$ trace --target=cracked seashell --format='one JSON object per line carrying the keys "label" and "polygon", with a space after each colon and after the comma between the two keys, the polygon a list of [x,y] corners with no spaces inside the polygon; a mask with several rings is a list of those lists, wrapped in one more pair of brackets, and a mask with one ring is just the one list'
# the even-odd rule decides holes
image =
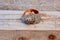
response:
{"label": "cracked seashell", "polygon": [[27,10],[26,10],[23,14],[21,18],[21,21],[27,24],[36,24],[40,22],[41,18],[38,10],[34,9],[29,9]]}

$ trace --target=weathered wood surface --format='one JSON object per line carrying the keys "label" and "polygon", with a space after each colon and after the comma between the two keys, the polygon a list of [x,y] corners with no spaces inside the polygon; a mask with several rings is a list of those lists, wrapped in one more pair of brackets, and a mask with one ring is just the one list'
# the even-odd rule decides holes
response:
{"label": "weathered wood surface", "polygon": [[25,10],[31,8],[35,8],[39,10],[50,11],[60,11],[60,0],[0,0],[0,10]]}
{"label": "weathered wood surface", "polygon": [[[7,10],[9,11],[5,10],[0,10],[0,30],[59,30],[60,28],[60,12],[56,11],[51,12],[53,11],[42,11],[40,12],[46,14],[50,16],[50,19],[48,20],[41,21],[39,24],[31,25],[27,25],[21,22],[21,20],[19,20],[23,12],[24,11],[13,11]],[[53,18],[51,18],[51,17],[52,17]]]}
{"label": "weathered wood surface", "polygon": [[13,31],[9,30],[11,31],[6,30],[2,31],[0,29],[0,40],[18,40],[18,38],[23,37],[25,37],[29,40],[51,40],[47,37],[52,34],[53,35],[56,37],[55,40],[60,40],[60,31]]}

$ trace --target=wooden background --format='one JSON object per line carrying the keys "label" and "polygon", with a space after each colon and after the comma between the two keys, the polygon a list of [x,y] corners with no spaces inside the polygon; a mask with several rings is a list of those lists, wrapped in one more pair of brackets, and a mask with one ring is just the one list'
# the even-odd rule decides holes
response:
{"label": "wooden background", "polygon": [[49,31],[24,31],[20,30],[22,31],[18,31],[14,30],[16,31],[10,30],[11,31],[6,30],[2,31],[4,30],[0,30],[0,40],[18,40],[18,38],[23,37],[25,37],[29,40],[49,40],[48,37],[48,36],[52,34],[53,35],[56,37],[55,40],[60,40],[60,31],[51,31],[53,30]]}
{"label": "wooden background", "polygon": [[60,0],[0,0],[0,10],[3,10],[1,9],[6,10],[25,10],[29,8],[35,8],[39,10],[50,11],[60,11]]}
{"label": "wooden background", "polygon": [[60,30],[60,12],[56,11],[51,12],[53,11],[40,11],[41,13],[46,14],[49,16],[46,16],[50,18],[48,20],[44,20],[39,23],[40,24],[31,25],[27,25],[23,23],[22,23],[20,19],[24,11],[11,11],[7,10],[9,11],[6,10],[2,11],[1,9],[0,12],[0,30]]}

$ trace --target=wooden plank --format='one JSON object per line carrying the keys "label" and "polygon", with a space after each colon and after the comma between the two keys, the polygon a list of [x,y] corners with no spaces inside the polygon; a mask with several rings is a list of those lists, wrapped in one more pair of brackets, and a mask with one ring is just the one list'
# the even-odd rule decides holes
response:
{"label": "wooden plank", "polygon": [[53,17],[53,18],[49,20],[44,20],[42,23],[42,20],[39,24],[31,25],[27,25],[21,22],[21,20],[18,20],[21,18],[22,14],[24,11],[16,11],[4,10],[0,10],[0,30],[56,30],[60,29],[60,12],[56,11],[51,12],[53,11],[39,11],[42,13],[46,14],[50,16],[50,18]]}
{"label": "wooden plank", "polygon": [[[22,37],[24,38],[24,37],[28,39],[29,40],[49,40],[49,36],[52,35],[53,35],[57,38],[54,39],[56,40],[60,39],[60,31],[51,31],[53,30],[49,31],[40,31],[42,30],[36,31],[20,31],[22,30],[18,31],[14,30],[15,31],[11,30],[10,31],[6,30],[2,31],[0,29],[0,40],[17,40]],[[2,34],[3,34],[3,35],[2,36]]]}

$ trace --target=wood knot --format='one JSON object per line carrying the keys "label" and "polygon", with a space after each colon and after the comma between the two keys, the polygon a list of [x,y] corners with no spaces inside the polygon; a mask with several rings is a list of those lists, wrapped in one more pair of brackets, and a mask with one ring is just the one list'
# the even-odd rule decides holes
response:
{"label": "wood knot", "polygon": [[24,37],[19,37],[18,40],[28,40],[28,38]]}
{"label": "wood knot", "polygon": [[53,40],[57,37],[56,36],[51,34],[51,35],[48,36],[48,38]]}

